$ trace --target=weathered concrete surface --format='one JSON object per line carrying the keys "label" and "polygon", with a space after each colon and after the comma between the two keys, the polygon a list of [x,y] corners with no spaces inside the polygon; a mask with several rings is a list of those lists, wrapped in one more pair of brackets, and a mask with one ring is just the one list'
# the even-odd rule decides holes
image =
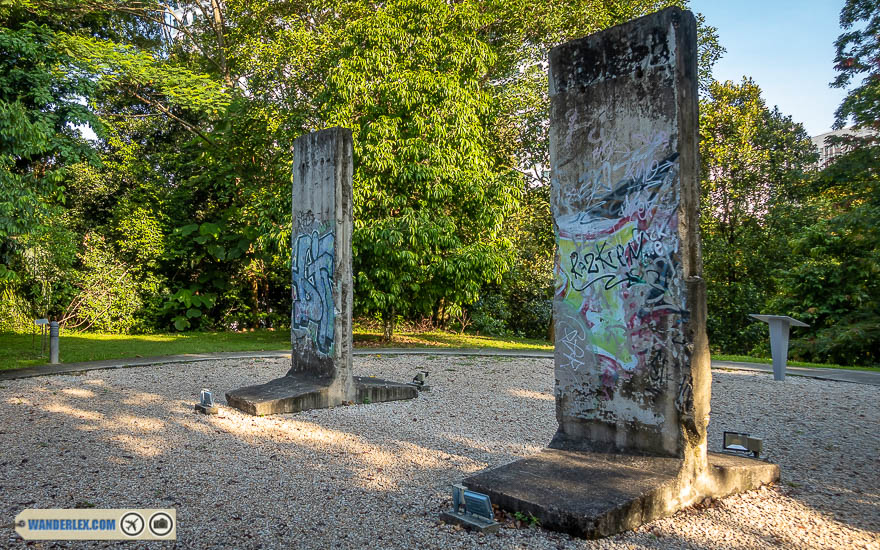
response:
{"label": "weathered concrete surface", "polygon": [[351,131],[343,128],[329,128],[300,137],[293,144],[294,158],[292,196],[292,294],[293,303],[291,323],[292,361],[291,375],[300,374],[329,379],[331,399],[339,402],[352,398],[354,390],[351,368],[352,332],[351,326],[352,304],[351,246],[352,224],[352,188],[353,160]]}
{"label": "weathered concrete surface", "polygon": [[356,393],[356,403],[375,403],[398,400],[411,399],[417,397],[419,392],[417,388],[409,384],[398,383],[376,378],[366,377],[355,377]]}
{"label": "weathered concrete surface", "polygon": [[325,408],[339,404],[330,399],[329,386],[324,379],[304,375],[296,376],[288,375],[263,384],[245,387],[226,393],[227,404],[232,407],[254,415],[260,415],[290,413],[317,408]]}
{"label": "weathered concrete surface", "polygon": [[697,91],[695,22],[691,13],[672,8],[554,48],[550,53],[551,130],[551,200],[557,242],[555,316],[558,438],[592,444],[596,450],[620,450],[680,457],[705,444],[710,378],[698,225]]}
{"label": "weathered concrete surface", "polygon": [[710,466],[706,438],[709,413],[711,380],[699,235],[698,130],[696,23],[691,12],[671,8],[557,47],[550,52],[550,124],[551,200],[556,238],[555,349],[555,392],[558,429],[548,448],[537,456],[465,479],[467,487],[487,494],[504,509],[536,515],[543,526],[591,538],[610,535],[672,513],[703,498],[751,489],[778,478],[778,467],[758,461],[713,456]]}
{"label": "weathered concrete surface", "polygon": [[354,377],[355,395],[351,400],[336,402],[325,379],[310,377],[306,375],[288,375],[263,384],[245,387],[226,394],[227,405],[251,414],[261,416],[271,414],[294,413],[317,408],[326,408],[343,404],[364,403],[374,403],[415,398],[418,394],[417,390],[411,386],[380,379],[364,377]]}
{"label": "weathered concrete surface", "polygon": [[356,384],[352,371],[352,202],[353,150],[351,130],[336,127],[300,136],[294,143],[292,199],[292,261],[291,368],[285,377],[260,385],[237,389],[226,394],[227,403],[231,406],[255,415],[297,412],[308,409],[331,407],[366,399],[371,402],[413,398],[418,392],[409,390],[406,385],[366,380]]}
{"label": "weathered concrete surface", "polygon": [[194,410],[203,414],[208,415],[215,415],[219,413],[219,409],[216,405],[212,406],[208,406],[200,404],[195,404]]}
{"label": "weathered concrete surface", "polygon": [[713,453],[709,455],[709,469],[697,479],[687,479],[680,476],[684,461],[675,458],[546,449],[537,456],[478,474],[464,480],[464,484],[470,489],[488,494],[493,503],[508,511],[535,515],[543,527],[587,538],[598,538],[611,535],[672,514],[707,497],[721,497],[740,491],[754,489],[779,478],[778,467],[763,461]]}

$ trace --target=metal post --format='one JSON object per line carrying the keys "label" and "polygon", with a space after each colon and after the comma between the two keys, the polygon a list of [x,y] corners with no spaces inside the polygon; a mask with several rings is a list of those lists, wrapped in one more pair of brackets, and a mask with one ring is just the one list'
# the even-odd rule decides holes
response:
{"label": "metal post", "polygon": [[771,353],[773,366],[774,380],[781,381],[785,379],[789,338],[789,332],[790,324],[785,320],[775,319],[771,319],[769,323]]}
{"label": "metal post", "polygon": [[50,364],[59,364],[59,323],[53,320],[50,324]]}
{"label": "metal post", "polygon": [[750,314],[750,317],[766,322],[769,326],[771,352],[773,367],[774,380],[781,381],[785,379],[787,360],[790,327],[808,327],[809,325],[788,316]]}

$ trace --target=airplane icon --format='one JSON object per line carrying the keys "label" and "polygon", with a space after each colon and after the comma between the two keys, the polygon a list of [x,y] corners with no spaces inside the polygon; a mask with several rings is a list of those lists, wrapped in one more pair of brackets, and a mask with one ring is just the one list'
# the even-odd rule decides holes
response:
{"label": "airplane icon", "polygon": [[128,512],[120,519],[120,528],[124,534],[132,537],[140,535],[144,528],[144,519],[138,512]]}

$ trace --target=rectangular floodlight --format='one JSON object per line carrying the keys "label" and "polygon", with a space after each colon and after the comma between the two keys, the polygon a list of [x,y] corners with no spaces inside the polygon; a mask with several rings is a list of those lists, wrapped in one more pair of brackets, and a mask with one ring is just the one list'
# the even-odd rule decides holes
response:
{"label": "rectangular floodlight", "polygon": [[204,414],[209,414],[213,415],[218,413],[218,408],[214,399],[211,391],[207,389],[203,389],[200,394],[200,399],[199,403],[195,405],[195,410]]}
{"label": "rectangular floodlight", "polygon": [[[440,517],[444,522],[456,524],[485,533],[497,532],[500,528],[500,524],[495,521],[489,496],[484,494],[468,490],[464,485],[456,484],[453,488],[453,510],[441,512]],[[463,504],[464,510],[461,510]]]}
{"label": "rectangular floodlight", "polygon": [[215,406],[213,396],[211,391],[207,389],[203,389],[200,394],[200,404],[205,407],[211,407]]}
{"label": "rectangular floodlight", "polygon": [[484,494],[468,490],[464,490],[463,495],[466,512],[472,514],[494,521],[494,515],[489,496]]}
{"label": "rectangular floodlight", "polygon": [[746,433],[732,432],[725,431],[723,434],[723,452],[739,454],[750,454],[756,458],[758,458],[763,450],[762,439],[753,437]]}

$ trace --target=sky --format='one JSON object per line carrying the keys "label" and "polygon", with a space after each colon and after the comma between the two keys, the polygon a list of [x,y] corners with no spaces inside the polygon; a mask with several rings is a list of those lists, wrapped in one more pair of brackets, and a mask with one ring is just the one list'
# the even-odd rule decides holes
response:
{"label": "sky", "polygon": [[829,131],[834,121],[834,113],[846,93],[843,89],[832,89],[828,85],[836,75],[832,65],[835,54],[834,42],[841,32],[838,16],[846,0],[691,0],[690,7],[693,12],[705,14],[707,24],[717,28],[720,42],[727,51],[714,67],[713,74],[717,80],[741,81],[743,76],[750,76],[761,88],[768,107],[777,105],[782,113],[803,124],[809,134],[813,136]]}

